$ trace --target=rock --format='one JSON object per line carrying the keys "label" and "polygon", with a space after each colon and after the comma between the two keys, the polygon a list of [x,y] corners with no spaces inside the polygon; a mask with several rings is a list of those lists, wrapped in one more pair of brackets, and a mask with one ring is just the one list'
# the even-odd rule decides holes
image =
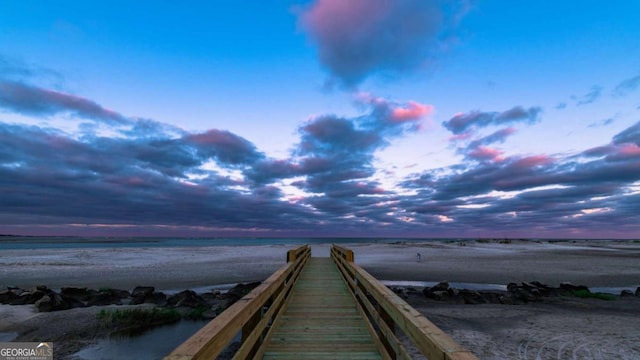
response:
{"label": "rock", "polygon": [[620,294],[621,297],[630,297],[634,296],[634,293],[630,290],[622,290]]}
{"label": "rock", "polygon": [[210,309],[202,313],[201,317],[204,319],[213,319],[219,315],[223,310],[221,307],[211,307]]}
{"label": "rock", "polygon": [[502,295],[498,297],[498,299],[500,304],[510,305],[514,305],[514,302],[512,298],[508,296],[506,296]]}
{"label": "rock", "polygon": [[460,295],[463,299],[465,304],[485,304],[489,302],[479,293],[480,292],[470,290],[460,290]]}
{"label": "rock", "polygon": [[59,294],[52,291],[34,303],[39,312],[46,312],[62,310],[66,310],[71,307]]}
{"label": "rock", "polygon": [[570,283],[566,282],[562,283],[561,283],[559,287],[559,291],[564,294],[569,293],[569,294],[578,291],[585,291],[590,292],[589,288],[587,286],[581,285],[574,285]]}
{"label": "rock", "polygon": [[133,289],[133,290],[131,294],[132,297],[145,297],[151,295],[155,290],[155,288],[151,286],[138,286]]}
{"label": "rock", "polygon": [[90,297],[94,296],[96,292],[95,290],[89,290],[86,288],[66,287],[62,287],[60,293],[61,295],[66,297],[75,299],[81,301],[88,301]]}
{"label": "rock", "polygon": [[448,282],[444,281],[442,281],[432,287],[431,288],[432,291],[444,291],[448,290],[450,286]]}
{"label": "rock", "polygon": [[446,291],[431,291],[427,293],[425,293],[426,297],[434,300],[443,301],[449,299],[450,299],[449,293]]}
{"label": "rock", "polygon": [[525,303],[538,301],[540,297],[540,292],[534,286],[533,288],[527,285],[519,286],[514,283],[509,283],[507,287],[508,292],[514,303],[523,302]]}
{"label": "rock", "polygon": [[254,283],[241,284],[243,283],[238,284],[230,289],[225,293],[220,294],[218,297],[220,299],[226,300],[224,307],[226,308],[230,306],[237,301],[243,297],[256,287],[262,283],[259,282],[252,282]]}
{"label": "rock", "polygon": [[0,303],[4,304],[8,304],[19,297],[13,290],[9,289],[2,291],[0,291]]}
{"label": "rock", "polygon": [[423,294],[428,298],[441,301],[451,298],[452,293],[449,292],[453,290],[449,286],[449,282],[443,281],[431,287],[425,287],[423,290]]}
{"label": "rock", "polygon": [[132,298],[130,303],[133,305],[141,304],[147,302],[152,302],[154,292],[156,288],[149,286],[138,286],[134,288],[131,294],[131,298]]}
{"label": "rock", "polygon": [[216,304],[218,301],[218,297],[215,293],[211,292],[207,292],[200,295],[203,299],[204,300],[210,305]]}
{"label": "rock", "polygon": [[208,307],[207,302],[201,297],[191,290],[185,290],[181,292],[167,298],[167,304],[176,307],[186,307],[193,308],[204,307]]}
{"label": "rock", "polygon": [[151,296],[144,299],[146,303],[151,303],[155,304],[159,306],[166,306],[167,304],[167,297],[164,293],[160,292],[153,292]]}
{"label": "rock", "polygon": [[47,294],[44,291],[37,290],[33,291],[29,291],[21,293],[18,297],[8,303],[11,305],[17,305],[34,304],[44,296]]}
{"label": "rock", "polygon": [[238,300],[243,297],[247,294],[252,290],[261,284],[260,282],[251,282],[253,283],[248,283],[244,284],[242,283],[238,284],[230,289],[227,293],[227,296],[236,298],[236,300]]}

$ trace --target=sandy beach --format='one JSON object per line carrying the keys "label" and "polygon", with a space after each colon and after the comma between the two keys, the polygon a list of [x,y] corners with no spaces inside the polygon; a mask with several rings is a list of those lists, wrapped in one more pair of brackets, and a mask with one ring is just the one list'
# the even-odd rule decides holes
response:
{"label": "sandy beach", "polygon": [[[632,241],[580,241],[550,242],[516,241],[506,244],[495,241],[444,241],[424,243],[399,242],[395,243],[343,244],[356,252],[356,262],[380,280],[434,282],[442,281],[483,284],[506,284],[510,282],[537,281],[554,286],[567,282],[593,287],[626,288],[633,290],[640,285],[640,243]],[[640,359],[640,297],[620,298],[614,302],[594,299],[576,299],[519,305],[458,305],[437,302],[418,296],[406,299],[431,320],[483,359]],[[267,246],[218,246],[212,247],[53,249],[3,250],[0,254],[0,285],[11,285],[25,288],[42,284],[55,288],[66,286],[110,287],[130,290],[137,285],[150,285],[162,290],[210,287],[215,288],[224,284],[262,280],[285,263],[285,254],[292,246],[271,245]],[[74,344],[69,348],[75,350],[105,334],[89,330],[99,307],[75,309],[50,313],[37,313],[32,305],[11,306],[3,304],[0,308],[0,335],[18,340],[36,341],[38,336],[49,336],[46,340]],[[312,256],[328,256],[330,244],[312,246]],[[70,317],[65,312],[86,320],[77,323],[64,321]]]}

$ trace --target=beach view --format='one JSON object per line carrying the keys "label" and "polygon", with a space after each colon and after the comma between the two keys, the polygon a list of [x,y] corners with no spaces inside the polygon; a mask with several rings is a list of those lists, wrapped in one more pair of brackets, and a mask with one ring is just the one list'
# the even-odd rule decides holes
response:
{"label": "beach view", "polygon": [[404,359],[491,360],[640,359],[640,39],[639,2],[497,2],[485,0],[288,0],[277,2],[107,2],[0,0],[0,360],[84,359]]}

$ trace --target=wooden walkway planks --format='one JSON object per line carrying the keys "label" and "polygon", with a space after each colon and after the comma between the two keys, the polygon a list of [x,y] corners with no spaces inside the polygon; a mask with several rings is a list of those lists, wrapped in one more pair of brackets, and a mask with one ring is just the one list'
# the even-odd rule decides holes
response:
{"label": "wooden walkway planks", "polygon": [[266,347],[263,359],[382,359],[377,346],[358,310],[355,303],[333,261],[329,258],[311,258],[302,273],[300,278],[294,287],[291,300],[283,314],[274,325],[275,329]]}

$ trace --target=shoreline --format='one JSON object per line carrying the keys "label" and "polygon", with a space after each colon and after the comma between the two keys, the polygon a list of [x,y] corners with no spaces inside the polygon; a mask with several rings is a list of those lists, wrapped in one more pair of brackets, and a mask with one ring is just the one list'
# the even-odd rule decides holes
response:
{"label": "shoreline", "polygon": [[[380,280],[389,281],[454,282],[458,283],[503,284],[524,281],[539,281],[556,287],[561,281],[593,287],[629,287],[640,283],[640,243],[636,240],[623,240],[602,241],[586,240],[546,241],[516,240],[505,243],[501,240],[447,241],[341,244],[355,251],[355,262]],[[53,288],[72,286],[127,288],[151,284],[160,289],[180,289],[257,281],[261,281],[285,264],[286,251],[298,245],[269,245],[117,248],[14,249],[0,251],[0,285],[23,287],[46,285]],[[312,256],[329,256],[330,243],[312,245]]]}

